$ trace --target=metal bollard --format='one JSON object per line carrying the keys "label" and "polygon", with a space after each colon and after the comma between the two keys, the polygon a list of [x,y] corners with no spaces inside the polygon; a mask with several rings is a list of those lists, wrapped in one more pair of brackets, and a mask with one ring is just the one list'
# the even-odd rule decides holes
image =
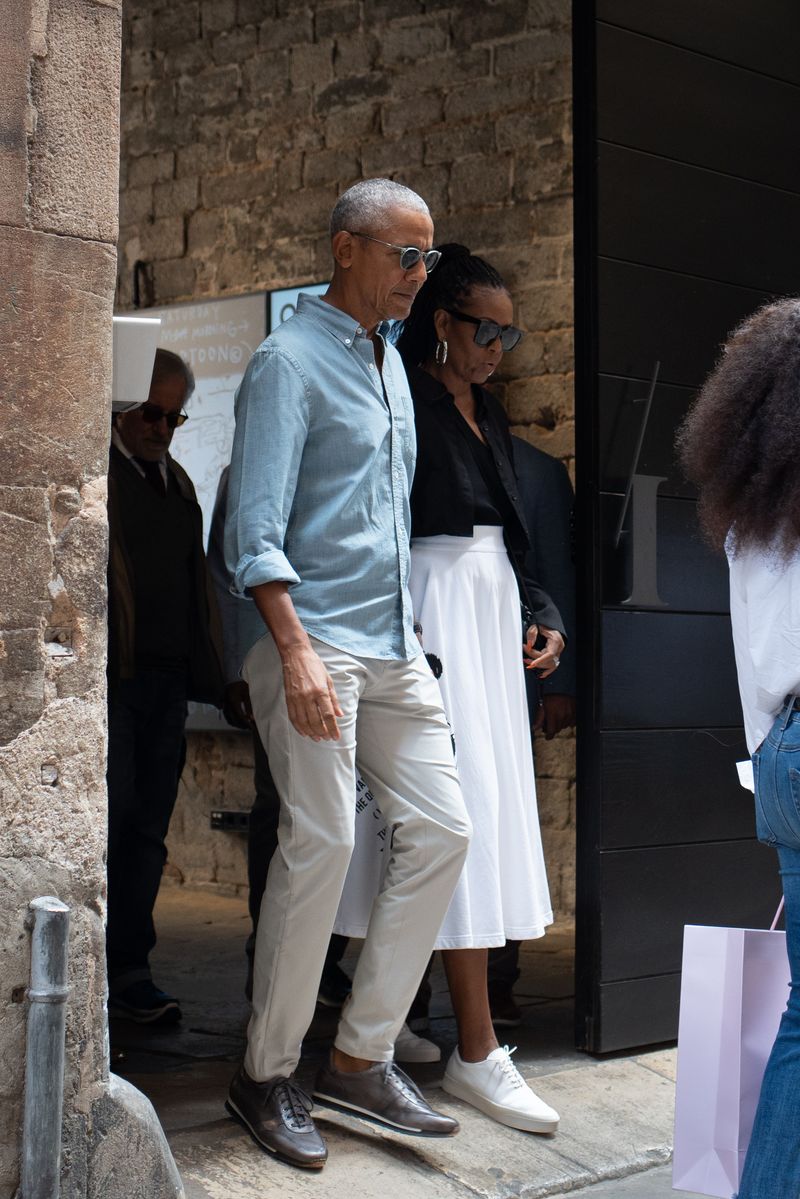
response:
{"label": "metal bollard", "polygon": [[30,985],[27,994],[29,1002],[27,1036],[21,1177],[18,1199],[59,1199],[65,1046],[66,1000],[69,994],[68,980],[68,957],[69,907],[58,899],[50,896],[34,899],[29,906],[33,914]]}

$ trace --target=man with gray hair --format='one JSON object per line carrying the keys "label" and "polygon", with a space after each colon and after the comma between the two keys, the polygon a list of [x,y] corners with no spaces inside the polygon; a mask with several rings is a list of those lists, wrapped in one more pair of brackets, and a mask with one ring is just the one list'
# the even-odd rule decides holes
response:
{"label": "man with gray hair", "polygon": [[226,529],[226,555],[236,591],[252,596],[268,631],[248,652],[242,671],[281,802],[278,850],[272,859],[256,942],[252,1014],[244,1063],[232,1081],[227,1106],[263,1148],[294,1165],[320,1168],[328,1153],[310,1115],[311,1101],[292,1078],[313,1015],[319,978],[353,846],[357,764],[393,831],[387,867],[331,1055],[314,1088],[315,1100],[406,1133],[432,1136],[453,1135],[458,1123],[430,1108],[417,1088],[393,1063],[393,1049],[463,864],[471,830],[456,776],[449,731],[436,686],[415,635],[409,593],[409,493],[416,451],[410,391],[399,356],[378,332],[382,321],[407,317],[416,294],[440,255],[432,248],[433,224],[421,197],[392,181],[377,178],[357,184],[341,196],[331,217],[334,278],[324,298],[300,296],[297,313],[272,333],[253,355],[238,393]]}

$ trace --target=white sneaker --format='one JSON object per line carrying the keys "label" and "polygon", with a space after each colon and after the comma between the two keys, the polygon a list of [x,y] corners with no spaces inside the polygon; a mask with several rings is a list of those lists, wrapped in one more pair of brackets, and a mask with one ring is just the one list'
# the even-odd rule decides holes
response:
{"label": "white sneaker", "polygon": [[463,1062],[456,1047],[448,1062],[442,1085],[446,1092],[470,1104],[502,1124],[525,1131],[540,1133],[553,1133],[558,1129],[559,1114],[537,1096],[525,1081],[511,1060],[512,1050],[506,1046],[492,1051],[483,1062]]}
{"label": "white sneaker", "polygon": [[409,1063],[438,1062],[441,1057],[441,1049],[431,1041],[419,1036],[412,1032],[408,1025],[404,1023],[395,1041],[394,1060],[398,1062]]}

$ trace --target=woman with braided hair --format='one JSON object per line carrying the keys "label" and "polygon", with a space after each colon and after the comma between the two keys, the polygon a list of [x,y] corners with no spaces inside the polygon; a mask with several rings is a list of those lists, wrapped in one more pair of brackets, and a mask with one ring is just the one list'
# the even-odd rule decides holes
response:
{"label": "woman with braided hair", "polygon": [[[563,623],[552,601],[522,569],[528,538],[514,470],[512,445],[504,410],[483,386],[523,334],[512,324],[513,308],[508,289],[495,269],[460,245],[444,245],[440,262],[420,290],[398,341],[412,389],[417,436],[417,461],[411,498],[412,532],[410,588],[420,637],[440,683],[444,705],[453,730],[458,772],[474,832],[464,870],[435,946],[442,950],[460,1041],[447,1066],[443,1087],[502,1123],[526,1131],[548,1133],[557,1129],[559,1116],[529,1088],[494,1035],[487,988],[487,949],[512,941],[541,937],[552,918],[538,822],[523,662],[523,641],[529,667],[546,676],[556,669],[563,644]],[[349,877],[336,931],[363,937],[367,916],[359,912],[369,869],[362,856]],[[528,615],[523,629],[521,599]]]}

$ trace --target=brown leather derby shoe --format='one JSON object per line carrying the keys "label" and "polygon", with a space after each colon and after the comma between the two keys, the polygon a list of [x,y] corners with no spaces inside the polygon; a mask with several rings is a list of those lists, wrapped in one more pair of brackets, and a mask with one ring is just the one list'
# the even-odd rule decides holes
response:
{"label": "brown leather derby shoe", "polygon": [[330,1065],[320,1068],[314,1088],[314,1099],[322,1105],[377,1122],[391,1129],[411,1135],[436,1137],[451,1136],[458,1132],[459,1126],[457,1121],[430,1108],[416,1084],[392,1061],[376,1063],[364,1070],[352,1073],[340,1071]]}

